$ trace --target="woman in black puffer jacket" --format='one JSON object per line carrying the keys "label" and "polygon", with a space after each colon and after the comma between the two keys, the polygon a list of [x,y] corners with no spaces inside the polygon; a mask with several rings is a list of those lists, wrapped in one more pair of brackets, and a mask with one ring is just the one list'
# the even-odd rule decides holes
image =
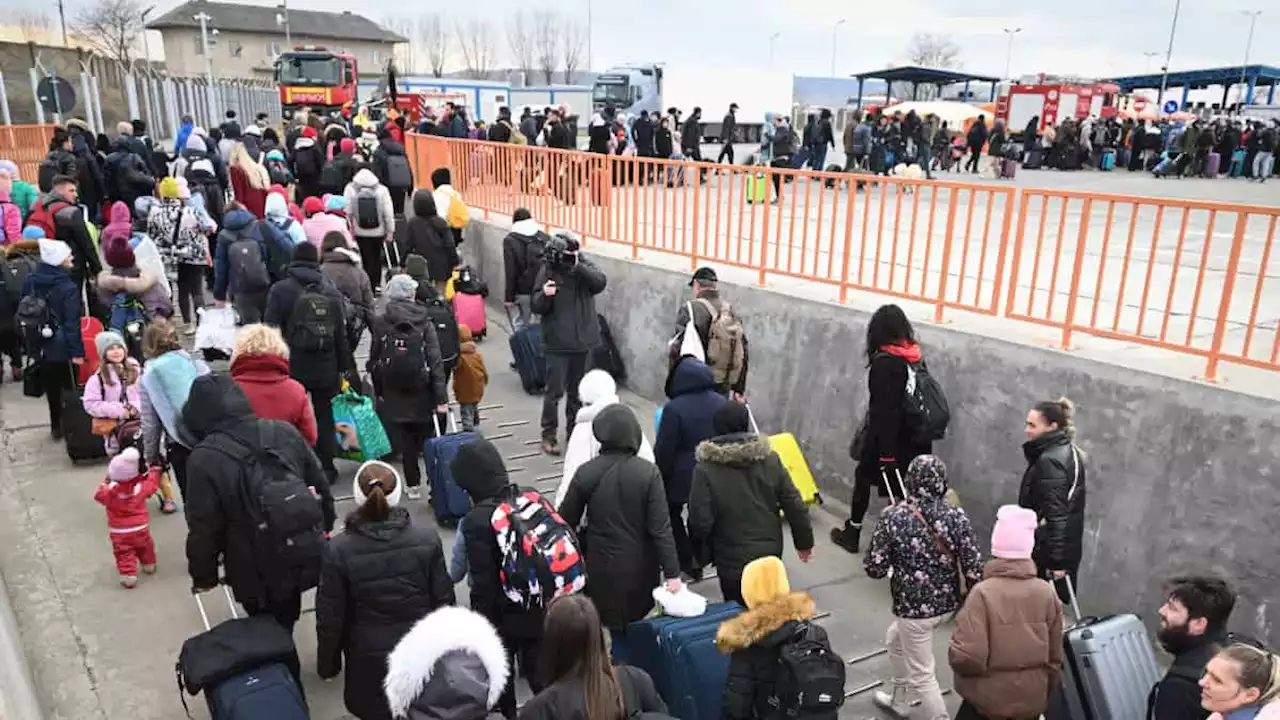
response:
{"label": "woman in black puffer jacket", "polygon": [[1074,585],[1077,581],[1077,573],[1082,557],[1087,474],[1083,454],[1074,444],[1075,427],[1073,422],[1074,406],[1066,397],[1038,403],[1027,414],[1025,432],[1028,438],[1022,447],[1028,466],[1022,477],[1018,505],[1036,511],[1038,522],[1033,558],[1040,576],[1053,580],[1056,590],[1065,603],[1069,600],[1063,577],[1069,577]]}
{"label": "woman in black puffer jacket", "polygon": [[317,673],[324,679],[334,678],[346,664],[344,703],[349,712],[361,720],[392,720],[383,686],[387,668],[387,658],[400,640],[418,621],[440,607],[456,603],[439,536],[433,529],[414,526],[408,511],[398,506],[403,486],[395,470],[385,463],[371,460],[357,471],[352,493],[361,506],[346,518],[345,531],[331,540],[325,548],[316,605],[318,648]]}

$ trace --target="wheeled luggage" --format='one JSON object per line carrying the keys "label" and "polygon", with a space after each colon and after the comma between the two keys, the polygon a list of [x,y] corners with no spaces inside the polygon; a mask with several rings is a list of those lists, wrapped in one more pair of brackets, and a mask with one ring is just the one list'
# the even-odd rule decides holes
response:
{"label": "wheeled luggage", "polygon": [[1243,174],[1246,156],[1245,150],[1235,150],[1232,154],[1228,173],[1230,177],[1234,178],[1239,177]]}
{"label": "wheeled luggage", "polygon": [[97,372],[100,360],[94,349],[96,336],[104,331],[104,326],[95,316],[81,317],[80,324],[82,344],[86,351],[84,361],[78,368],[78,381],[80,385],[85,385],[93,374]]}
{"label": "wheeled luggage", "polygon": [[599,327],[600,341],[591,354],[592,368],[607,371],[618,383],[626,379],[626,370],[612,334],[604,315],[596,314]]}
{"label": "wheeled luggage", "polygon": [[442,434],[438,418],[433,412],[432,417],[436,436],[426,440],[424,446],[424,456],[434,512],[438,523],[445,525],[454,525],[471,509],[471,501],[469,496],[457,483],[450,466],[462,446],[478,437],[475,432],[458,432],[452,414],[448,414],[448,432]]}
{"label": "wheeled luggage", "polygon": [[92,433],[92,420],[84,408],[82,397],[83,385],[74,381],[70,387],[62,389],[60,399],[62,407],[61,429],[63,433],[66,452],[70,460],[74,463],[103,459],[107,455],[103,438]]}
{"label": "wheeled luggage", "polygon": [[[821,504],[822,500],[812,473],[795,436],[791,433],[779,433],[768,437],[769,445],[778,456],[797,490],[806,504]],[[753,432],[759,436],[763,436],[749,407],[748,414]]]}
{"label": "wheeled luggage", "polygon": [[1217,152],[1210,152],[1207,157],[1205,162],[1203,175],[1207,178],[1216,178],[1219,172],[1220,167],[1221,157]]}
{"label": "wheeled luggage", "polygon": [[1116,155],[1115,162],[1117,166],[1121,167],[1128,168],[1130,163],[1130,150],[1127,148],[1120,148],[1115,151]]}
{"label": "wheeled luggage", "polygon": [[307,720],[309,715],[299,677],[299,661],[291,633],[270,615],[239,618],[229,588],[223,585],[223,591],[231,610],[231,619],[212,627],[199,594],[194,596],[206,631],[184,641],[176,667],[182,705],[187,708],[183,690],[194,696],[203,690],[212,720],[256,720],[260,718],[275,720]]}
{"label": "wheeled luggage", "polygon": [[1076,620],[1064,633],[1064,664],[1061,694],[1050,703],[1046,720],[1143,720],[1147,715],[1147,701],[1150,690],[1160,678],[1160,671],[1149,636],[1142,622],[1136,615],[1128,614],[1099,617],[1082,617],[1070,577],[1065,579]]}
{"label": "wheeled luggage", "polygon": [[638,621],[628,626],[625,637],[613,639],[613,659],[615,664],[629,664],[646,671],[653,680],[671,715],[686,720],[719,720],[730,657],[719,652],[714,643],[716,633],[721,623],[740,614],[744,609],[736,603],[709,604],[704,614],[689,619],[661,616]]}
{"label": "wheeled luggage", "polygon": [[1016,159],[1008,158],[1000,159],[1000,178],[1011,179],[1015,178],[1018,167],[1018,162]]}
{"label": "wheeled luggage", "polygon": [[746,200],[749,204],[760,203],[767,203],[769,200],[769,185],[767,173],[760,171],[755,171],[747,176],[746,185]]}
{"label": "wheeled luggage", "polygon": [[[832,163],[827,165],[824,169],[824,172],[831,174],[840,173],[844,170],[840,165]],[[824,186],[828,189],[832,189],[836,187],[838,179],[829,177],[824,180]]]}
{"label": "wheeled luggage", "polygon": [[530,394],[539,394],[545,390],[546,380],[546,361],[541,339],[541,328],[539,324],[528,323],[516,329],[512,322],[513,332],[509,340],[510,349],[524,390]]}
{"label": "wheeled luggage", "polygon": [[1042,148],[1036,147],[1027,151],[1025,161],[1022,166],[1026,170],[1037,170],[1043,167],[1045,157],[1045,153]]}
{"label": "wheeled luggage", "polygon": [[1104,150],[1101,154],[1099,162],[1099,169],[1103,171],[1113,171],[1116,165],[1116,154],[1114,150]]}
{"label": "wheeled luggage", "polygon": [[455,315],[459,325],[467,325],[475,339],[479,340],[484,338],[487,332],[487,321],[485,311],[484,297],[482,295],[459,292],[454,295],[452,302]]}

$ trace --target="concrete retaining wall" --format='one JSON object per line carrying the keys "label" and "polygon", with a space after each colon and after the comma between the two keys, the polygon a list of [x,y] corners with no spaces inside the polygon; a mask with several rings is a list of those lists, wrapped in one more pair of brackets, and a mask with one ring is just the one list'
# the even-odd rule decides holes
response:
{"label": "concrete retaining wall", "polygon": [[[982,538],[988,537],[997,506],[1015,501],[1025,463],[1021,449],[1024,414],[1035,401],[1065,394],[1078,403],[1078,442],[1088,455],[1089,475],[1086,548],[1081,575],[1081,602],[1086,613],[1138,612],[1151,624],[1163,599],[1162,582],[1179,574],[1204,572],[1225,575],[1241,593],[1232,624],[1238,630],[1280,642],[1280,608],[1270,597],[1280,585],[1280,558],[1273,528],[1280,501],[1276,472],[1280,467],[1280,403],[1203,385],[1099,363],[1060,352],[919,322],[916,326],[932,371],[946,388],[953,415],[948,437],[935,447]],[[720,283],[742,318],[751,342],[750,400],[763,428],[795,432],[824,493],[846,499],[854,468],[846,450],[867,402],[863,348],[868,314],[838,305],[802,299],[759,288]],[[628,368],[630,389],[652,400],[662,399],[666,351],[679,303],[688,298],[687,275],[624,260],[591,255],[608,276],[608,289],[598,298],[599,311],[608,319]],[[494,292],[489,300],[500,303],[503,280],[501,245],[507,226],[475,220],[467,232],[466,251]]]}

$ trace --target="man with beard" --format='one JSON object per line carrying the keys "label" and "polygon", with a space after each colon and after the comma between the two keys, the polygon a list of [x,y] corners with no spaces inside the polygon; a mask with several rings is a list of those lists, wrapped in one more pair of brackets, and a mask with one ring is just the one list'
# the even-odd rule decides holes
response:
{"label": "man with beard", "polygon": [[1201,691],[1199,683],[1207,663],[1227,640],[1226,625],[1236,600],[1235,594],[1222,579],[1210,577],[1180,577],[1169,582],[1166,602],[1158,609],[1161,620],[1158,639],[1162,647],[1175,657],[1166,674],[1152,689],[1148,697],[1147,720],[1203,720],[1211,714],[1201,707]]}

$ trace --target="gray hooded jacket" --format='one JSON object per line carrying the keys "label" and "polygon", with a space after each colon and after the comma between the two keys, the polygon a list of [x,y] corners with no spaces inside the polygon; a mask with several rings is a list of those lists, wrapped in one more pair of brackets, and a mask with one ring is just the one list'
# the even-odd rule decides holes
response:
{"label": "gray hooded jacket", "polygon": [[481,616],[465,608],[449,605],[434,612],[421,620],[400,641],[388,659],[388,670],[384,684],[389,707],[394,718],[412,720],[493,720],[502,717],[491,711],[498,701],[509,675],[506,652],[494,627]]}

